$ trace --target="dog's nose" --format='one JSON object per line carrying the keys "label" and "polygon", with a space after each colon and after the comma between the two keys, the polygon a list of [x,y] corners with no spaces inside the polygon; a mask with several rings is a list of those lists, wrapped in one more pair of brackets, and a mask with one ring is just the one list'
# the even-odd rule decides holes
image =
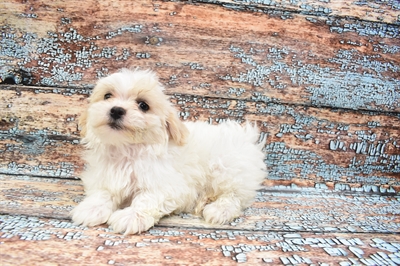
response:
{"label": "dog's nose", "polygon": [[122,118],[126,113],[126,110],[120,107],[113,107],[110,111],[110,115],[114,120],[118,120]]}

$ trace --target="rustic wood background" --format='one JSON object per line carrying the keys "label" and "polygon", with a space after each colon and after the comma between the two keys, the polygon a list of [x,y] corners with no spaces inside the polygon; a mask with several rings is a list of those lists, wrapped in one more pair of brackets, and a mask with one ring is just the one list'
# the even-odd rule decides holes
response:
{"label": "rustic wood background", "polygon": [[[400,1],[364,0],[360,1],[330,0],[223,0],[157,1],[146,0],[26,1],[6,0],[0,4],[0,263],[29,265],[45,262],[49,265],[82,263],[81,258],[96,264],[127,264],[131,261],[164,265],[185,261],[191,265],[209,263],[219,265],[239,262],[307,265],[321,263],[347,265],[357,264],[374,265],[400,265],[400,199]],[[198,218],[186,215],[163,218],[160,226],[143,235],[123,237],[103,227],[92,229],[77,227],[68,222],[68,213],[83,197],[82,185],[78,178],[83,166],[77,120],[97,79],[124,67],[152,68],[156,71],[183,120],[202,120],[219,123],[227,119],[256,121],[267,141],[265,149],[268,175],[254,205],[232,224],[210,229]],[[24,249],[30,247],[29,257]]]}

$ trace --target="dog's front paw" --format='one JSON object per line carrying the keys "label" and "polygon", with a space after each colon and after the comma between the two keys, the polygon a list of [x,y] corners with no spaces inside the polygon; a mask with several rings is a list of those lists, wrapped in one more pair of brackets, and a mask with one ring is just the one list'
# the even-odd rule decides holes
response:
{"label": "dog's front paw", "polygon": [[236,217],[240,215],[240,208],[234,205],[236,204],[229,205],[225,204],[221,204],[217,201],[216,201],[205,206],[205,207],[203,211],[203,216],[206,221],[207,222],[213,224],[219,224],[221,225],[226,223],[232,220]]}
{"label": "dog's front paw", "polygon": [[140,233],[146,231],[153,226],[154,226],[155,220],[153,217],[144,213],[140,213],[136,211],[131,207],[124,208],[126,209],[119,210],[113,213],[108,221],[108,223],[116,233],[117,232],[127,234],[133,234]]}
{"label": "dog's front paw", "polygon": [[81,225],[88,226],[94,226],[105,223],[112,214],[112,208],[106,204],[102,205],[98,205],[87,201],[82,201],[71,213],[72,219],[74,223]]}

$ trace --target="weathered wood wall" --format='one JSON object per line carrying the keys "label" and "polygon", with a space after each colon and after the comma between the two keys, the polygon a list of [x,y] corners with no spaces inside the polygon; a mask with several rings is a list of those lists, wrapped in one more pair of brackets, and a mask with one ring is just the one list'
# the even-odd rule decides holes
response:
{"label": "weathered wood wall", "polygon": [[[7,0],[0,2],[0,263],[4,265],[129,265],[133,263],[159,265],[185,264],[230,265],[238,262],[277,265],[400,265],[400,3],[396,0],[331,1],[327,0],[231,0],[154,1],[148,0],[25,1]],[[202,120],[218,123],[227,119],[256,121],[267,141],[265,149],[269,174],[253,205],[231,223],[211,228],[198,217],[187,214],[163,218],[157,227],[140,235],[122,236],[103,226],[91,228],[77,227],[69,221],[68,213],[83,197],[83,189],[78,177],[84,166],[80,156],[78,118],[97,79],[121,68],[134,66],[155,69],[183,120]]]}
{"label": "weathered wood wall", "polygon": [[338,189],[379,190],[390,193],[400,189],[400,43],[399,39],[400,5],[398,1],[257,1],[253,0],[195,1],[87,1],[1,1],[0,6],[1,39],[0,44],[0,77],[4,84],[14,83],[18,85],[1,85],[0,162],[0,173],[55,177],[78,177],[83,165],[79,157],[77,118],[85,106],[86,98],[97,79],[122,67],[135,66],[153,69],[158,72],[168,93],[180,112],[182,119],[195,120],[206,120],[217,123],[225,119],[256,120],[268,141],[266,162],[269,167],[269,175],[266,185],[326,186]]}

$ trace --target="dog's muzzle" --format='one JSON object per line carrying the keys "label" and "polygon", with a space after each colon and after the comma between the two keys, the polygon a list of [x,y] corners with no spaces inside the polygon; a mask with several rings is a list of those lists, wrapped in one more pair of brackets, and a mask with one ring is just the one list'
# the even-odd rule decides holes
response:
{"label": "dog's muzzle", "polygon": [[125,109],[121,107],[116,106],[110,109],[109,115],[110,119],[109,126],[114,129],[122,129],[121,121],[124,116],[125,116],[126,112],[126,110]]}

